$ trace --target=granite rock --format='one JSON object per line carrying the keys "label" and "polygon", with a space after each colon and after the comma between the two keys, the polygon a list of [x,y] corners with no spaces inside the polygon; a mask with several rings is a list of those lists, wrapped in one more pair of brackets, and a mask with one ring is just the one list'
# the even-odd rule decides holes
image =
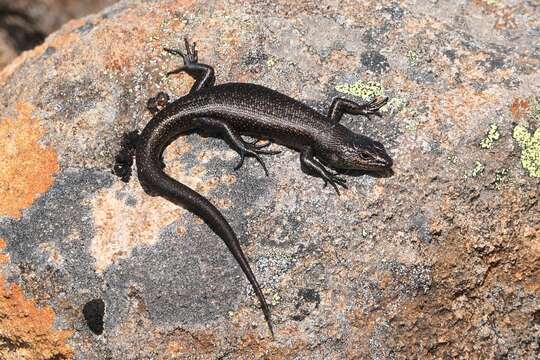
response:
{"label": "granite rock", "polygon": [[[122,1],[94,15],[67,23],[35,49],[23,53],[0,72],[0,293],[0,357],[8,359],[274,359],[537,358],[540,344],[540,215],[536,130],[540,125],[540,60],[538,7],[527,1],[300,1],[131,1]],[[135,177],[127,184],[111,173],[124,133],[144,127],[151,117],[144,107],[148,98],[163,90],[178,98],[187,92],[193,80],[186,76],[165,77],[180,62],[161,48],[181,46],[184,35],[197,41],[201,60],[216,67],[217,82],[242,81],[267,85],[325,112],[335,95],[361,101],[381,93],[391,98],[380,119],[346,118],[343,124],[384,143],[394,160],[393,177],[348,176],[349,189],[339,197],[319,179],[302,174],[296,153],[290,150],[266,159],[271,174],[268,178],[254,160],[235,173],[236,153],[219,139],[204,139],[195,135],[178,139],[164,153],[168,173],[209,198],[220,209],[236,231],[272,309],[276,335],[272,340],[253,292],[223,243],[200,219],[162,199],[146,196]]]}

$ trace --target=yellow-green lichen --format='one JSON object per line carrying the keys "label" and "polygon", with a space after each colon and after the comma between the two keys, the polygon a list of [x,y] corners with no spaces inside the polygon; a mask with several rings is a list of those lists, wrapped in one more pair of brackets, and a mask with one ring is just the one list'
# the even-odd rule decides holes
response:
{"label": "yellow-green lichen", "polygon": [[411,50],[409,50],[406,55],[407,58],[409,62],[410,63],[414,65],[415,64],[418,62],[419,56],[415,51]]}
{"label": "yellow-green lichen", "polygon": [[282,299],[280,295],[276,292],[277,293],[273,293],[271,297],[271,301],[270,302],[272,306],[275,306],[280,304]]}
{"label": "yellow-green lichen", "polygon": [[489,5],[495,5],[497,4],[497,0],[485,0],[485,2]]}
{"label": "yellow-green lichen", "polygon": [[483,149],[490,149],[493,145],[494,142],[500,139],[500,134],[498,128],[496,124],[490,124],[489,130],[484,139],[482,139],[480,143],[480,147]]}
{"label": "yellow-green lichen", "polygon": [[479,161],[475,161],[474,163],[474,167],[468,172],[468,176],[473,178],[478,176],[483,173],[485,169],[485,165],[483,164]]}
{"label": "yellow-green lichen", "polygon": [[409,131],[410,132],[414,132],[418,129],[417,128],[418,123],[416,121],[412,120],[411,121],[407,121],[405,124],[405,130]]}
{"label": "yellow-green lichen", "polygon": [[528,101],[529,105],[529,116],[534,120],[539,123],[540,123],[540,105],[538,101],[534,97],[530,97]]}
{"label": "yellow-green lichen", "polygon": [[269,67],[271,67],[275,65],[276,64],[276,60],[274,58],[270,58],[266,61],[266,65]]}
{"label": "yellow-green lichen", "polygon": [[494,184],[496,189],[500,189],[502,185],[503,184],[508,182],[510,176],[510,172],[509,170],[505,168],[501,168],[501,169],[496,170]]}
{"label": "yellow-green lichen", "polygon": [[526,169],[531,177],[540,177],[540,127],[533,134],[529,133],[527,129],[521,125],[517,125],[513,131],[513,137],[519,144],[522,150],[521,157],[521,163],[524,169]]}
{"label": "yellow-green lichen", "polygon": [[399,97],[394,97],[387,102],[384,106],[380,108],[380,112],[382,113],[391,112],[396,112],[404,108],[407,103],[407,99],[405,97],[401,97],[397,96]]}
{"label": "yellow-green lichen", "polygon": [[363,100],[367,100],[384,95],[384,87],[380,83],[373,81],[365,81],[359,80],[352,84],[341,84],[336,86],[335,89],[339,92],[348,94],[362,98]]}
{"label": "yellow-green lichen", "polygon": [[452,154],[448,156],[447,159],[449,163],[449,164],[453,165],[457,164],[458,157],[456,156],[458,155]]}

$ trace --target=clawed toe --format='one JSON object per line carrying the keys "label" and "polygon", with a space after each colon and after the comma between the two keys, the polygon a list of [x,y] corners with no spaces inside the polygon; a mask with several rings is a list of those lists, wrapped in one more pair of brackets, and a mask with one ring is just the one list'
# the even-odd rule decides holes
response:
{"label": "clawed toe", "polygon": [[256,153],[250,153],[251,156],[255,157],[260,164],[263,168],[266,176],[269,176],[269,173],[267,168],[265,164],[258,154]]}
{"label": "clawed toe", "polygon": [[185,55],[181,50],[177,49],[167,48],[163,48],[164,51],[168,52],[173,55],[184,57]]}
{"label": "clawed toe", "polygon": [[234,168],[235,171],[239,170],[243,165],[244,164],[245,156],[248,155],[255,158],[260,164],[263,168],[266,176],[270,176],[267,168],[264,162],[257,152],[248,149],[244,151],[240,152],[240,159],[238,163]]}
{"label": "clawed toe", "polygon": [[183,66],[181,67],[180,67],[171,71],[170,71],[165,74],[167,77],[171,75],[179,73],[184,71],[186,68],[187,67]]}
{"label": "clawed toe", "polygon": [[185,37],[184,40],[186,50],[188,55],[190,55],[195,59],[195,63],[197,61],[198,53],[196,49],[196,42],[194,42],[190,45],[189,41],[187,37]]}
{"label": "clawed toe", "polygon": [[324,187],[325,189],[329,182],[330,183],[332,187],[333,187],[339,197],[341,195],[339,189],[334,181],[328,179],[324,179],[325,185],[324,183]]}
{"label": "clawed toe", "polygon": [[245,154],[244,153],[240,153],[240,159],[238,163],[234,168],[235,171],[239,170],[243,165],[245,157]]}
{"label": "clawed toe", "polygon": [[380,109],[385,105],[386,105],[389,99],[386,97],[381,98],[379,97],[375,97],[372,101],[367,104],[366,105],[366,115],[371,114],[377,115],[378,116],[382,116],[379,112]]}
{"label": "clawed toe", "polygon": [[[184,38],[186,52],[185,53],[178,49],[164,48],[164,50],[174,55],[182,57],[184,65],[188,65],[193,64],[198,62],[198,53],[196,49],[196,41],[190,44],[188,38]],[[180,72],[183,70],[183,67],[172,71],[166,74],[168,75]]]}
{"label": "clawed toe", "polygon": [[330,180],[334,183],[341,186],[346,189],[348,189],[347,185],[346,184],[346,180],[342,178],[336,177],[334,177]]}
{"label": "clawed toe", "polygon": [[323,178],[324,182],[324,187],[325,189],[329,182],[330,184],[334,189],[338,195],[339,196],[341,195],[339,190],[338,185],[344,188],[344,189],[348,189],[347,185],[346,184],[346,180],[340,177],[336,176],[336,174],[329,173]]}
{"label": "clawed toe", "polygon": [[378,117],[382,117],[382,113],[381,115],[380,110],[384,105],[386,105],[388,101],[388,97],[382,97],[384,98],[376,97],[368,103],[364,105],[364,109],[362,113],[366,117],[371,120],[371,116],[374,115]]}
{"label": "clawed toe", "polygon": [[159,92],[155,97],[151,98],[147,101],[147,109],[154,115],[160,111],[162,109],[169,103],[169,99],[170,99],[169,95],[163,92]]}

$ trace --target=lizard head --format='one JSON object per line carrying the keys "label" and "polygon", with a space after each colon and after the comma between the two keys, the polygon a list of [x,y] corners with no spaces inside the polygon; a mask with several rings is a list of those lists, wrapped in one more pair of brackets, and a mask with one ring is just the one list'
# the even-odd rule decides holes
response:
{"label": "lizard head", "polygon": [[393,161],[386,151],[384,147],[380,142],[372,140],[368,137],[350,132],[347,136],[341,137],[340,141],[332,146],[330,151],[326,151],[323,161],[327,163],[335,169],[346,170],[377,171],[384,171],[392,168]]}

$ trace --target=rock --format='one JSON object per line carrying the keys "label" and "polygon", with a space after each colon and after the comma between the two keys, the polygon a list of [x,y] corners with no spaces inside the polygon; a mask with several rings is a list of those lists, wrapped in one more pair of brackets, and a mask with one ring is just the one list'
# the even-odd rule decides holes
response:
{"label": "rock", "polygon": [[56,30],[67,21],[74,18],[78,18],[88,14],[96,12],[108,5],[112,4],[117,0],[98,0],[88,1],[66,0],[12,0],[0,2],[0,68],[2,68],[15,58],[17,54],[23,51],[28,50],[42,43],[46,36]]}
{"label": "rock", "polygon": [[[0,73],[1,112],[0,129],[0,326],[2,358],[75,359],[220,358],[471,358],[486,357],[533,358],[537,355],[540,251],[539,179],[521,165],[523,155],[534,168],[535,148],[513,138],[515,127],[532,139],[539,124],[540,51],[535,30],[540,27],[532,4],[500,1],[456,4],[426,1],[384,5],[372,0],[335,6],[332,2],[241,2],[121,1],[95,15],[67,23],[35,49],[23,53]],[[385,144],[395,161],[393,177],[348,176],[349,189],[338,197],[319,180],[301,173],[297,153],[287,150],[266,160],[272,176],[266,177],[255,160],[234,173],[237,156],[223,141],[192,136],[179,138],[164,154],[168,173],[214,201],[234,228],[271,305],[277,337],[271,339],[252,289],[222,242],[201,220],[161,198],[147,197],[134,176],[127,184],[111,173],[125,133],[144,127],[151,117],[145,108],[146,100],[163,90],[178,98],[187,92],[193,80],[184,75],[166,78],[164,73],[180,65],[178,59],[162,51],[163,47],[181,47],[184,35],[197,41],[201,60],[216,67],[217,82],[240,81],[264,84],[325,111],[335,95],[361,101],[380,91],[391,98],[381,119],[346,118],[344,124]],[[40,323],[39,331],[27,332],[28,321]],[[481,145],[496,126],[498,137],[490,136],[489,147]],[[385,59],[383,68],[370,60]],[[362,54],[371,54],[363,65]]]}

